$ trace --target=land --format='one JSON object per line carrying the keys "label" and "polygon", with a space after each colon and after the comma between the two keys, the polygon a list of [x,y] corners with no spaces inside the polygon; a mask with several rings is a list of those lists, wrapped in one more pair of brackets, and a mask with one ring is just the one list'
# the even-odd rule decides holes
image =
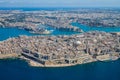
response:
{"label": "land", "polygon": [[[120,10],[118,9],[100,9],[88,9],[80,8],[82,9],[66,10],[58,10],[48,11],[44,10],[32,11],[12,10],[0,10],[0,26],[3,27],[18,27],[20,29],[24,29],[34,33],[38,33],[43,34],[46,29],[46,27],[45,26],[49,26],[55,29],[70,31],[80,32],[84,32],[81,29],[76,26],[73,26],[70,24],[75,22],[78,23],[92,27],[94,26],[101,27],[120,27]],[[46,25],[43,27],[41,29],[41,25]]]}
{"label": "land", "polygon": [[4,59],[11,58],[18,58],[19,56],[19,54],[13,53],[11,54],[0,54],[0,59]]}
{"label": "land", "polygon": [[31,65],[34,66],[48,67],[69,66],[74,65],[87,63],[96,61],[115,60],[119,58],[120,56],[120,35],[119,35],[116,33],[110,33],[94,31],[93,32],[89,32],[75,35],[68,36],[64,35],[56,36],[29,36],[31,37],[25,36],[21,36],[14,38],[10,38],[4,41],[1,41],[0,44],[0,54],[4,55],[5,54],[11,54],[15,53],[21,56],[18,57],[25,60]]}
{"label": "land", "polygon": [[35,34],[49,34],[53,33],[49,31],[46,26],[49,26],[50,28],[57,29],[63,31],[65,31],[80,32],[81,34],[72,35],[46,36],[26,36],[24,35],[13,38],[10,38],[6,40],[2,41],[0,41],[0,59],[17,57],[26,60],[31,66],[50,67],[57,67],[70,66],[80,64],[88,63],[96,61],[117,60],[120,56],[120,33],[118,32],[109,33],[96,31],[89,32],[85,33],[81,33],[83,30],[76,26],[73,26],[72,23],[79,23],[91,27],[95,26],[100,27],[120,27],[120,10],[118,9],[76,9],[74,10],[63,10],[47,11],[43,10],[39,11],[32,11],[12,10],[0,10],[0,27],[3,28],[11,28],[16,27],[20,29],[23,29]]}

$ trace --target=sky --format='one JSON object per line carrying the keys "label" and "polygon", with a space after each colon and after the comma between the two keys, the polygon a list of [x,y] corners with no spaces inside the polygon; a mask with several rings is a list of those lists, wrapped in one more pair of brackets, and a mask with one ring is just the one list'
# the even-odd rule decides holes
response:
{"label": "sky", "polygon": [[0,0],[0,7],[120,7],[120,0]]}

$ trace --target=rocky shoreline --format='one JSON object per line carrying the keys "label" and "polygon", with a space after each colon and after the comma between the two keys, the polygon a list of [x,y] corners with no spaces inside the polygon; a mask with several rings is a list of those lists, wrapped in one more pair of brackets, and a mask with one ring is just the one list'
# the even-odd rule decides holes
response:
{"label": "rocky shoreline", "polygon": [[4,59],[13,58],[17,58],[21,55],[15,54],[17,53],[13,53],[11,54],[0,54],[0,59]]}
{"label": "rocky shoreline", "polygon": [[31,37],[25,36],[21,36],[13,38],[10,38],[4,41],[1,41],[0,44],[0,54],[2,55],[1,58],[17,57],[28,61],[28,62],[31,66],[50,67],[57,67],[70,66],[74,65],[87,63],[97,61],[116,60],[120,57],[120,35],[116,33],[110,33],[94,31],[93,32],[89,32],[75,35],[68,36],[64,35],[58,36],[29,36]]}

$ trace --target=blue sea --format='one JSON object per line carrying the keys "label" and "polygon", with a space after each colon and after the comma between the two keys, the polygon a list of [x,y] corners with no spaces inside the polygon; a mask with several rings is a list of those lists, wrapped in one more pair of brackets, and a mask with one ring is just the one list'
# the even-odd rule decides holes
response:
{"label": "blue sea", "polygon": [[54,29],[49,26],[47,26],[48,31],[49,30],[53,30],[52,34],[48,35],[42,35],[29,33],[29,31],[24,30],[16,28],[0,28],[0,41],[6,40],[6,39],[14,37],[17,37],[21,35],[34,36],[48,36],[55,35],[53,36],[57,35],[55,36],[60,35],[66,35],[79,34],[76,32],[68,31],[70,32],[66,31],[63,31]]}
{"label": "blue sea", "polygon": [[83,30],[84,32],[93,31],[98,31],[111,32],[120,32],[120,26],[116,27],[109,27],[99,26],[101,27],[91,26],[92,27],[78,23],[72,23],[73,26],[76,26]]}
{"label": "blue sea", "polygon": [[46,68],[34,67],[30,67],[25,61],[17,59],[8,59],[6,60],[0,60],[0,80],[120,80],[120,60],[107,62],[97,62],[85,64],[68,67],[54,68]]}
{"label": "blue sea", "polygon": [[[0,60],[0,80],[120,80],[120,59],[115,61],[101,62],[97,62],[85,64],[68,67],[55,68],[51,68],[33,67],[29,66],[25,61],[18,59],[8,59],[4,60]],[[0,28],[0,41],[2,41],[7,39],[11,37],[18,37],[20,35],[37,36],[39,35],[32,34],[27,31],[18,29],[16,28]],[[77,26],[82,29],[83,29],[84,32],[92,31],[96,31],[96,30],[100,31],[111,32],[120,32],[120,27],[114,28],[106,27],[108,28],[102,27],[91,27],[83,25],[76,23],[72,23],[72,25]],[[78,34],[82,34],[80,33],[72,32],[62,31],[56,30],[49,27],[48,29],[53,30],[53,33],[50,35],[67,35]],[[50,36],[48,35],[43,35],[46,36]]]}

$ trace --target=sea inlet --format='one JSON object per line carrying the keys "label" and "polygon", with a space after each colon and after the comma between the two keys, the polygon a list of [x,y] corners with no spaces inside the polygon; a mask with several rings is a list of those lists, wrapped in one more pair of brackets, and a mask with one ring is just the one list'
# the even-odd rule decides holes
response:
{"label": "sea inlet", "polygon": [[[97,62],[85,64],[68,67],[52,68],[33,67],[29,66],[25,61],[18,59],[7,59],[5,60],[0,60],[0,69],[1,73],[0,74],[0,80],[120,80],[120,59],[116,61],[101,62]],[[16,28],[0,28],[0,41],[2,41],[7,39],[11,37],[16,37],[20,35],[24,35],[33,36],[36,34],[32,34],[27,31],[18,29]],[[91,28],[80,24],[75,23],[72,25],[77,26],[84,30],[83,31],[87,32],[92,30],[92,31],[96,30],[108,32],[120,32],[120,28],[106,28],[100,27],[102,28],[95,27]],[[54,30],[52,34],[51,35],[67,35],[78,34],[74,32],[69,32],[61,31]]]}

